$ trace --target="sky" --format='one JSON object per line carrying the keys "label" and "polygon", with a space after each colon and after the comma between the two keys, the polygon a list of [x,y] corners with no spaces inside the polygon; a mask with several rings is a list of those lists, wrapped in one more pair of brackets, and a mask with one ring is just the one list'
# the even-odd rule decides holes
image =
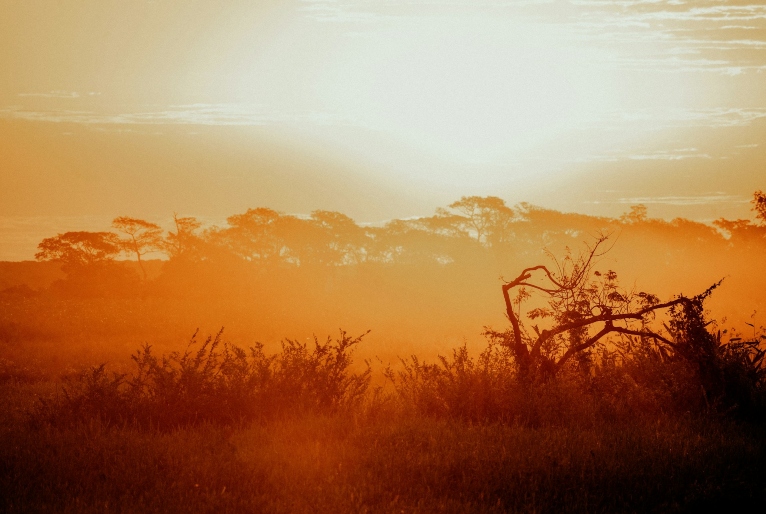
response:
{"label": "sky", "polygon": [[496,195],[513,204],[523,201],[558,210],[617,217],[638,202],[646,205],[650,216],[701,220],[749,218],[753,190],[766,188],[766,5],[740,0],[354,0],[224,0],[220,2],[193,0],[2,0],[0,10],[0,260],[30,259],[40,238],[68,230],[103,230],[119,214],[166,222],[176,212],[216,222],[250,207],[267,206],[288,213],[307,213],[315,209],[340,210],[362,223],[429,214],[464,195]]}

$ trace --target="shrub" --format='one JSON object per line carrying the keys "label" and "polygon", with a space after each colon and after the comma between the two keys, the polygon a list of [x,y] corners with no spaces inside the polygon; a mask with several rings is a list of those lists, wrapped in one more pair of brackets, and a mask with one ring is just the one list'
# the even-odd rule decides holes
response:
{"label": "shrub", "polygon": [[506,417],[509,412],[508,408],[514,389],[514,364],[508,348],[500,345],[496,340],[492,340],[476,362],[469,354],[465,345],[453,350],[451,358],[439,356],[439,364],[429,364],[421,361],[414,355],[407,360],[401,359],[402,370],[395,372],[390,368],[386,370],[386,376],[393,383],[398,397],[408,408],[420,414],[440,417],[444,416],[472,420],[494,420]]}
{"label": "shrub", "polygon": [[510,348],[502,343],[502,338],[488,331],[488,347],[475,359],[469,355],[466,345],[453,350],[451,357],[440,356],[438,365],[422,362],[414,355],[408,360],[402,360],[402,370],[394,372],[389,368],[387,375],[394,385],[398,399],[410,410],[421,415],[453,418],[476,422],[512,422],[530,426],[548,426],[566,423],[576,425],[591,424],[593,420],[592,398],[585,393],[577,373],[562,373],[544,380],[529,381],[521,379]]}
{"label": "shrub", "polygon": [[475,359],[470,356],[465,345],[453,350],[450,357],[440,356],[438,364],[423,362],[415,356],[401,361],[402,369],[397,372],[387,369],[387,376],[393,383],[397,398],[406,408],[420,415],[455,418],[473,421],[513,421],[532,426],[558,425],[588,425],[599,421],[614,422],[631,422],[639,418],[655,419],[659,416],[713,415],[755,420],[763,418],[766,411],[766,370],[763,366],[764,352],[755,341],[722,343],[720,335],[711,334],[702,315],[701,300],[675,312],[669,326],[675,341],[675,352],[646,338],[630,337],[595,346],[591,366],[583,370],[574,359],[553,376],[526,379],[520,373],[511,348],[504,344],[502,335],[488,330],[489,346]]}
{"label": "shrub", "polygon": [[137,369],[133,374],[108,373],[104,364],[82,372],[68,381],[62,395],[43,402],[34,419],[55,423],[76,423],[83,420],[96,419],[107,424],[132,424],[162,428],[170,428],[207,422],[230,424],[298,411],[335,411],[349,407],[361,400],[369,384],[370,367],[360,373],[351,373],[353,347],[360,343],[365,334],[353,339],[341,330],[339,338],[321,343],[315,338],[313,347],[290,340],[283,341],[281,353],[266,355],[261,344],[256,344],[247,351],[223,340],[221,331],[214,336],[209,336],[199,347],[195,334],[184,352],[175,352],[159,357],[155,356],[150,345],[146,344],[131,357]]}
{"label": "shrub", "polygon": [[692,389],[700,392],[707,408],[711,408],[720,413],[732,414],[741,418],[751,418],[762,417],[766,414],[766,369],[764,369],[764,350],[760,346],[760,338],[755,338],[751,341],[743,341],[737,337],[723,342],[721,332],[714,333],[707,329],[711,322],[706,319],[703,303],[718,285],[718,283],[700,295],[672,309],[668,328],[675,341],[675,351],[671,358],[684,361],[693,368],[696,381],[692,384]]}

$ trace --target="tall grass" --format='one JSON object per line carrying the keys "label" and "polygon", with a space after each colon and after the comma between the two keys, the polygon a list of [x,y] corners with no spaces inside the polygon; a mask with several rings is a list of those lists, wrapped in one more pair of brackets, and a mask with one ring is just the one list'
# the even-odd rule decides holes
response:
{"label": "tall grass", "polygon": [[36,421],[57,424],[71,424],[83,420],[94,419],[108,425],[135,425],[165,429],[204,423],[233,424],[299,411],[333,412],[349,408],[362,401],[370,381],[370,367],[360,372],[351,372],[352,352],[365,336],[352,337],[342,331],[336,340],[329,338],[323,343],[315,338],[312,346],[288,339],[283,342],[281,352],[271,355],[266,354],[261,343],[246,350],[222,340],[223,330],[199,343],[196,332],[185,351],[156,356],[150,345],[146,344],[131,357],[136,369],[131,373],[109,372],[104,364],[82,371],[69,379],[58,398],[43,400],[34,417]]}
{"label": "tall grass", "polygon": [[371,367],[356,368],[351,357],[364,336],[352,337],[341,331],[337,338],[305,344],[285,339],[279,352],[268,355],[260,344],[245,350],[223,340],[222,332],[198,342],[196,334],[184,351],[156,355],[148,344],[132,355],[133,369],[119,374],[102,365],[71,376],[64,384],[10,379],[0,385],[0,491],[0,512],[602,512],[696,512],[702,509],[761,512],[766,506],[766,432],[763,424],[735,421],[734,412],[700,400],[699,377],[688,361],[665,359],[653,352],[634,352],[632,359],[621,359],[604,348],[587,373],[576,366],[545,382],[520,382],[507,348],[492,339],[484,352],[474,358],[465,345],[433,364],[413,356],[385,372],[392,388],[371,388]]}
{"label": "tall grass", "polygon": [[62,427],[43,427],[33,430],[16,424],[0,434],[0,512],[544,512],[700,512],[703,508],[734,512],[761,512],[766,503],[766,482],[762,473],[766,459],[763,431],[710,420],[665,420],[621,426],[603,424],[590,428],[566,426],[533,427],[502,423],[471,424],[464,421],[411,416],[361,417],[339,413],[328,415],[306,413],[235,428],[205,423],[165,432],[128,427],[108,427],[93,421]]}
{"label": "tall grass", "polygon": [[710,388],[694,359],[662,353],[656,347],[644,346],[624,351],[603,345],[598,347],[586,368],[575,362],[556,377],[529,381],[520,380],[509,348],[490,338],[488,346],[477,358],[472,357],[465,345],[453,350],[451,356],[443,356],[435,363],[424,362],[416,356],[403,360],[398,371],[389,367],[386,371],[399,403],[418,415],[455,418],[473,422],[512,422],[535,426],[562,425],[592,426],[601,423],[632,423],[638,418],[653,419],[670,416],[719,416],[761,422],[766,416],[766,371],[758,358],[764,351],[720,345],[718,358],[708,360],[709,371],[715,371],[716,389]]}
{"label": "tall grass", "polygon": [[122,373],[110,371],[102,364],[70,376],[58,397],[42,401],[33,418],[41,423],[68,424],[91,418],[109,425],[134,425],[166,429],[203,423],[234,424],[300,412],[330,413],[364,408],[387,409],[422,416],[480,422],[520,423],[530,426],[563,425],[589,427],[602,423],[632,422],[638,418],[653,420],[660,416],[723,416],[762,421],[766,414],[766,376],[761,360],[764,352],[756,347],[723,345],[711,338],[714,348],[703,355],[705,368],[700,367],[698,355],[671,354],[647,344],[600,345],[585,366],[575,361],[555,376],[522,381],[509,348],[491,334],[486,349],[474,358],[465,344],[431,364],[415,356],[401,360],[399,368],[386,367],[383,374],[391,387],[367,395],[373,373],[368,362],[362,370],[353,366],[353,353],[366,334],[353,338],[342,330],[337,338],[321,342],[315,337],[312,345],[286,339],[277,353],[267,354],[259,343],[246,350],[223,340],[221,331],[199,343],[195,333],[185,350],[156,355],[148,343],[132,355],[133,370]]}

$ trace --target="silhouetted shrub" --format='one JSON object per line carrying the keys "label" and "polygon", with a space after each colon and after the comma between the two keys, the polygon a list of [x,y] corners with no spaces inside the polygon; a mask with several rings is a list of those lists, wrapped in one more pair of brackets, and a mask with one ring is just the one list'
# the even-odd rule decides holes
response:
{"label": "silhouetted shrub", "polygon": [[511,349],[501,343],[500,339],[489,333],[488,347],[475,359],[470,356],[465,345],[453,350],[451,358],[440,356],[438,365],[422,362],[415,356],[402,361],[402,370],[395,372],[389,368],[387,375],[394,385],[397,397],[404,407],[420,415],[454,418],[477,422],[509,422],[532,426],[548,426],[560,424],[584,425],[592,423],[594,414],[592,398],[587,395],[576,373],[564,373],[551,379],[531,382],[519,379],[518,369],[512,355]]}
{"label": "silhouetted shrub", "polygon": [[587,391],[597,399],[596,405],[600,416],[615,419],[635,419],[639,417],[655,418],[660,415],[699,412],[705,409],[704,400],[700,392],[699,383],[692,367],[687,361],[669,358],[668,354],[656,347],[645,344],[627,347],[618,343],[619,350],[602,349],[592,375],[588,380]]}
{"label": "silhouetted shrub", "polygon": [[107,424],[130,424],[168,428],[208,422],[230,424],[299,411],[331,412],[350,407],[362,399],[369,384],[370,368],[358,374],[351,372],[353,346],[360,342],[365,334],[353,339],[342,330],[339,338],[321,343],[315,338],[313,347],[290,340],[283,342],[281,353],[266,355],[261,344],[257,344],[248,351],[222,340],[222,331],[214,336],[210,336],[196,349],[196,333],[184,352],[174,352],[157,358],[148,344],[131,356],[138,370],[132,374],[109,373],[103,364],[83,372],[70,379],[60,396],[44,401],[34,417],[37,421],[68,424],[95,418]]}
{"label": "silhouetted shrub", "polygon": [[438,365],[422,362],[414,355],[407,360],[401,360],[402,369],[395,373],[390,367],[385,373],[394,385],[397,395],[404,405],[420,414],[441,417],[445,416],[473,420],[492,420],[504,418],[509,412],[508,406],[513,403],[515,370],[513,360],[507,348],[490,339],[489,344],[476,361],[471,357],[465,345],[453,350],[451,358],[440,356]]}
{"label": "silhouetted shrub", "polygon": [[[766,415],[766,369],[764,365],[764,357],[766,353],[759,345],[760,340],[756,339],[752,341],[742,341],[730,342],[719,346],[720,363],[719,368],[723,390],[719,396],[725,408],[734,410],[739,417],[762,420]],[[766,339],[762,335],[760,339]]]}
{"label": "silhouetted shrub", "polygon": [[674,339],[675,345],[671,360],[682,360],[692,367],[695,379],[690,388],[701,393],[706,407],[720,413],[732,414],[744,418],[763,417],[766,404],[766,370],[763,365],[764,350],[760,348],[760,340],[744,341],[737,338],[724,343],[721,332],[713,333],[707,329],[711,322],[706,319],[703,302],[720,283],[713,286],[703,293],[680,305],[671,310],[671,318],[668,328]]}
{"label": "silhouetted shrub", "polygon": [[539,377],[532,381],[521,379],[511,348],[502,343],[502,335],[488,331],[489,345],[476,359],[470,356],[465,345],[454,350],[449,357],[440,356],[437,364],[424,362],[414,356],[402,361],[402,369],[396,372],[389,368],[386,374],[394,385],[397,398],[404,407],[420,415],[455,418],[474,421],[512,421],[532,426],[565,425],[588,425],[602,421],[629,422],[639,418],[652,419],[667,415],[720,415],[745,419],[762,419],[766,410],[766,370],[763,366],[764,352],[755,341],[722,343],[720,336],[709,333],[701,309],[702,298],[693,300],[687,308],[675,310],[668,326],[675,340],[675,351],[646,338],[633,337],[598,345],[592,357],[593,365],[585,372],[573,361],[555,376]]}

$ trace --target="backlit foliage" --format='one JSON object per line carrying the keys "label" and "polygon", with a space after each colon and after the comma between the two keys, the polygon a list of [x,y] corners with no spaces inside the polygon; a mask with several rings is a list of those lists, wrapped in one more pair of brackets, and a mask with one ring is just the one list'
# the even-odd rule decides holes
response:
{"label": "backlit foliage", "polygon": [[115,234],[108,232],[69,232],[45,239],[38,245],[40,251],[34,256],[39,260],[51,260],[60,261],[62,265],[69,269],[98,265],[113,260],[120,252],[120,241]]}
{"label": "backlit foliage", "polygon": [[322,343],[315,339],[312,347],[289,339],[283,342],[281,352],[268,356],[259,343],[246,350],[223,340],[221,331],[200,344],[194,335],[185,351],[156,356],[149,344],[145,345],[132,356],[136,371],[129,373],[109,372],[104,364],[84,371],[73,377],[58,401],[43,402],[36,419],[56,424],[70,424],[93,418],[107,424],[134,425],[148,427],[171,428],[208,422],[231,424],[270,418],[277,415],[301,412],[331,412],[352,407],[361,401],[369,385],[370,369],[355,373],[350,370],[353,347],[361,342],[364,335],[354,338],[341,331],[339,338]]}

